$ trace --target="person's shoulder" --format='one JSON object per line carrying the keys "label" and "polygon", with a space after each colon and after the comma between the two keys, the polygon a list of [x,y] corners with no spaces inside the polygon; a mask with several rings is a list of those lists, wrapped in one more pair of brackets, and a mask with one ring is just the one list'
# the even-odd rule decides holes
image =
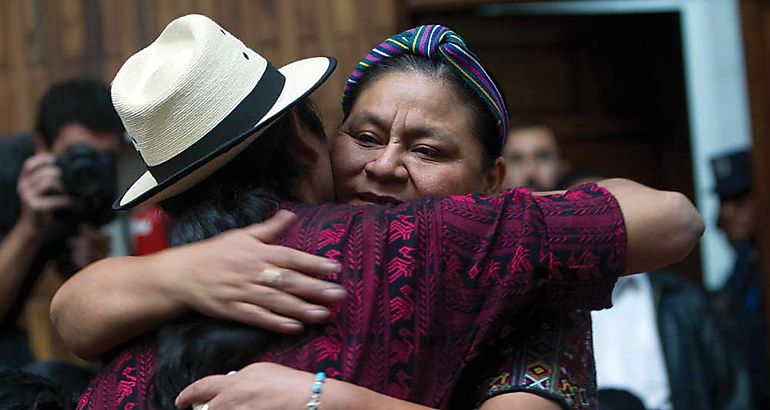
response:
{"label": "person's shoulder", "polygon": [[280,204],[280,208],[293,212],[301,219],[311,220],[316,219],[344,219],[351,218],[358,214],[370,212],[379,208],[375,206],[363,206],[339,204],[334,203],[314,204],[295,202],[284,202]]}
{"label": "person's shoulder", "polygon": [[28,134],[21,134],[10,136],[0,136],[0,175],[4,178],[12,177],[14,184],[23,163],[26,159],[34,155],[34,140],[32,136]]}
{"label": "person's shoulder", "polygon": [[454,214],[465,217],[479,217],[483,215],[492,216],[489,212],[502,211],[509,211],[514,208],[529,207],[535,207],[535,196],[530,189],[524,188],[510,188],[497,195],[490,195],[479,193],[460,194],[428,197],[421,199],[420,202],[413,201],[414,208],[434,208],[440,212],[447,214]]}
{"label": "person's shoulder", "polygon": [[10,230],[17,220],[20,206],[17,191],[17,185],[22,166],[25,160],[34,154],[34,141],[31,135],[17,135],[15,136],[0,136],[0,240]]}
{"label": "person's shoulder", "polygon": [[376,204],[359,204],[353,205],[332,203],[316,204],[310,204],[294,202],[285,202],[281,203],[281,208],[292,212],[303,218],[339,219],[391,217],[400,214],[413,214],[418,208],[423,208],[436,201],[440,197],[426,197],[400,203]]}
{"label": "person's shoulder", "polygon": [[616,203],[611,192],[605,188],[595,183],[583,183],[565,191],[542,194],[535,194],[536,198],[541,202],[553,202],[568,205],[591,204],[591,205],[606,204],[612,204]]}
{"label": "person's shoulder", "polygon": [[576,229],[578,234],[591,232],[602,237],[608,235],[625,246],[625,220],[619,204],[613,195],[605,188],[594,183],[585,183],[572,188],[566,191],[544,195],[536,194],[534,200],[549,226],[560,229]]}
{"label": "person's shoulder", "polygon": [[24,133],[22,134],[4,135],[0,136],[0,154],[4,155],[7,153],[24,157],[31,156],[34,152],[34,140],[31,134]]}

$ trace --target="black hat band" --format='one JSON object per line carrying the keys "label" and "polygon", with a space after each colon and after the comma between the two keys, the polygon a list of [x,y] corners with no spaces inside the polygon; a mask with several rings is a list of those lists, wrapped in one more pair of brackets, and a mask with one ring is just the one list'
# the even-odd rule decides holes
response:
{"label": "black hat band", "polygon": [[282,92],[286,79],[269,61],[261,78],[250,93],[215,127],[192,145],[170,159],[155,166],[148,166],[149,173],[160,183],[194,164],[207,158],[210,154],[235,145],[242,140],[242,136],[251,132],[255,129],[259,119],[263,118],[275,104]]}

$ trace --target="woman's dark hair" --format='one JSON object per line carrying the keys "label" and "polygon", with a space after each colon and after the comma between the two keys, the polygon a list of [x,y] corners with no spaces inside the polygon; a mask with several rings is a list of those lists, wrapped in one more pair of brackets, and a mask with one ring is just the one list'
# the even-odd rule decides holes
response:
{"label": "woman's dark hair", "polygon": [[364,75],[343,101],[343,109],[344,119],[348,119],[357,98],[377,80],[387,75],[399,73],[422,75],[449,84],[458,97],[458,101],[467,101],[466,105],[471,111],[474,121],[473,127],[474,135],[483,148],[484,169],[489,169],[502,152],[502,141],[496,119],[489,110],[481,98],[467,86],[463,79],[445,62],[411,54],[405,54],[385,59],[368,69]]}
{"label": "woman's dark hair", "polygon": [[76,398],[68,393],[59,385],[50,379],[16,369],[0,368],[0,410],[70,410],[75,408]]}
{"label": "woman's dark hair", "polygon": [[[292,130],[292,115],[286,115],[275,123],[225,166],[196,186],[160,204],[173,221],[168,229],[169,241],[172,246],[203,240],[228,230],[263,221],[276,213],[281,201],[295,199],[293,194],[301,168],[289,151],[290,140],[287,136]],[[203,377],[239,369],[251,363],[270,337],[269,333],[247,325],[210,318],[197,314],[189,314],[158,329],[156,343],[157,359],[151,382],[153,394],[149,399],[151,408],[175,409],[174,399],[186,386]],[[313,132],[321,139],[325,138],[322,124],[309,100],[305,99],[297,104],[295,111],[299,126]]]}

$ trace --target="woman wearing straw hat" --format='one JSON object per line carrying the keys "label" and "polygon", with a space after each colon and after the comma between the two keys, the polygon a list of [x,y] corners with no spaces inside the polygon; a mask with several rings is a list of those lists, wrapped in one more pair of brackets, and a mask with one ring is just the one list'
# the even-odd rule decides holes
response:
{"label": "woman wearing straw hat", "polygon": [[[612,277],[612,272],[621,273],[624,262],[629,262],[626,271],[632,271],[638,269],[643,269],[647,266],[662,263],[666,263],[681,256],[684,252],[688,251],[696,239],[699,233],[698,215],[692,212],[691,206],[686,200],[682,201],[681,197],[652,190],[628,182],[618,181],[605,182],[605,189],[594,186],[586,186],[565,196],[551,197],[534,197],[530,195],[525,191],[511,191],[502,196],[500,200],[486,201],[476,197],[454,198],[446,198],[431,201],[419,202],[416,204],[432,204],[427,208],[419,208],[423,209],[422,213],[412,214],[406,211],[413,211],[415,210],[406,205],[398,206],[390,206],[384,208],[394,210],[395,219],[391,219],[391,223],[380,227],[386,232],[393,230],[389,233],[397,238],[404,236],[408,239],[433,241],[429,234],[425,234],[425,232],[439,232],[430,230],[426,231],[414,238],[410,236],[415,234],[415,229],[421,227],[425,229],[432,224],[424,226],[416,222],[422,222],[425,217],[432,214],[435,209],[444,218],[444,224],[434,229],[451,229],[453,234],[456,234],[467,230],[467,233],[477,237],[477,240],[482,242],[489,241],[492,237],[485,239],[486,235],[495,231],[496,227],[491,231],[487,231],[482,227],[487,223],[491,223],[493,227],[499,224],[506,224],[507,218],[511,217],[516,221],[520,221],[519,217],[526,219],[526,215],[519,214],[515,217],[506,213],[506,207],[515,202],[519,206],[526,203],[536,204],[535,208],[527,208],[527,212],[532,211],[543,212],[543,215],[548,215],[547,221],[554,217],[561,215],[565,212],[569,213],[575,210],[574,206],[580,206],[581,212],[585,213],[584,218],[580,223],[590,222],[588,226],[582,226],[583,232],[578,246],[584,254],[590,251],[589,255],[598,257],[598,262],[592,265],[587,259],[574,265],[569,261],[570,266],[565,267],[561,267],[557,264],[553,265],[554,261],[558,261],[566,255],[573,255],[576,250],[575,245],[570,245],[568,251],[565,247],[563,251],[568,253],[561,255],[552,254],[550,268],[557,272],[565,269],[572,272],[567,276],[572,277],[572,280],[563,280],[557,285],[546,280],[540,285],[533,284],[535,289],[540,288],[536,293],[542,292],[543,295],[553,295],[559,298],[552,301],[556,305],[562,302],[562,306],[575,307],[595,307],[602,306],[606,301],[598,301],[603,297],[598,297],[597,290],[603,288],[608,297],[608,292],[611,287]],[[230,160],[237,155],[236,151],[249,144],[256,139],[258,134],[251,134],[254,130],[260,128],[256,124],[268,124],[270,118],[275,118],[268,116],[260,120],[260,122],[252,123],[250,128],[240,128],[220,127],[221,123],[229,122],[230,115],[227,114],[222,118],[213,115],[209,120],[209,127],[204,126],[199,129],[193,129],[194,132],[186,131],[183,134],[204,135],[209,136],[212,130],[218,130],[222,129],[227,130],[220,134],[212,133],[215,135],[221,135],[226,136],[240,133],[245,136],[243,139],[238,139],[234,141],[228,141],[210,144],[201,144],[197,141],[186,145],[182,149],[171,147],[166,142],[150,143],[144,140],[137,141],[137,146],[150,167],[151,175],[143,177],[143,181],[138,188],[132,188],[122,200],[121,206],[130,206],[148,200],[158,200],[166,198],[183,191],[186,188],[202,180],[207,176],[206,171],[210,171],[218,166]],[[524,269],[527,270],[533,269],[531,263],[539,264],[544,261],[536,251],[534,254],[534,259],[528,256],[520,255],[517,256],[516,252],[509,253],[501,249],[495,248],[498,246],[511,246],[519,242],[510,238],[500,243],[497,241],[489,242],[480,250],[481,254],[475,254],[474,251],[467,254],[460,248],[456,248],[453,240],[451,244],[444,243],[442,246],[449,246],[454,251],[448,255],[444,253],[445,249],[443,247],[433,248],[427,247],[431,250],[428,255],[421,255],[421,257],[425,257],[427,261],[434,257],[445,257],[451,259],[455,265],[443,265],[449,261],[442,259],[435,261],[444,267],[440,270],[442,274],[448,274],[454,270],[450,267],[457,265],[454,269],[460,268],[454,273],[458,275],[470,275],[468,279],[472,285],[474,278],[480,278],[477,280],[495,280],[496,274],[501,266],[507,266],[507,274],[511,274],[510,269],[514,271],[520,267],[514,267],[523,262],[530,267]],[[396,397],[411,399],[428,404],[435,405],[446,405],[448,398],[447,394],[452,391],[452,387],[457,381],[457,372],[444,383],[439,383],[441,380],[441,372],[431,373],[427,373],[435,376],[436,380],[428,380],[429,386],[433,381],[433,385],[429,389],[417,390],[411,390],[420,388],[419,383],[416,385],[421,370],[409,369],[409,371],[401,370],[391,375],[401,380],[397,383],[390,384],[387,377],[383,380],[378,380],[370,381],[370,387],[387,392]],[[408,306],[410,302],[417,302],[412,298],[397,294],[400,292],[405,292],[412,287],[407,283],[399,282],[400,279],[407,280],[414,275],[410,273],[405,274],[402,272],[416,272],[417,266],[412,262],[404,262],[403,257],[413,256],[409,251],[405,251],[408,253],[394,253],[391,257],[401,256],[402,260],[395,265],[391,264],[391,266],[396,266],[395,271],[389,271],[384,276],[391,275],[392,281],[389,285],[392,290],[396,291],[393,296],[395,299],[391,300],[390,306],[395,306],[399,305]],[[288,287],[285,280],[291,276],[288,271],[275,271],[275,269],[267,269],[258,274],[256,279],[259,284],[272,288]],[[466,188],[467,181],[475,181],[479,189],[475,190],[483,190],[488,189],[494,192],[495,184],[499,185],[496,178],[501,177],[501,173],[497,171],[497,177],[493,176],[490,178],[481,178],[464,180],[463,178],[454,180],[458,183],[451,185],[449,189],[462,189]],[[168,118],[168,112],[174,112],[178,109],[189,110],[189,112],[182,112],[179,117],[184,121],[188,121],[200,118],[202,113],[188,107],[195,107],[195,104],[179,104],[177,103],[170,106],[158,107],[161,113],[167,116],[161,118]],[[351,245],[351,241],[347,241],[346,244],[339,249],[331,249],[323,255],[340,257],[343,267],[343,274],[337,275],[336,279],[341,280],[347,285],[351,284],[345,282],[346,277],[344,272],[349,272],[351,267],[345,265],[355,261],[342,257],[348,249],[344,246],[361,246],[355,244]],[[556,251],[566,244],[570,244],[569,235],[570,219],[577,224],[577,218],[563,218],[559,217],[559,223],[560,235],[567,235],[560,238],[566,241],[561,246],[554,243],[549,245],[549,253]],[[162,132],[171,133],[164,137],[162,141],[176,141],[181,138],[179,132],[174,132],[174,127],[167,124],[165,126],[161,125],[158,129],[145,133],[148,135],[163,135]],[[368,193],[364,192],[363,195],[347,199],[370,200],[377,202],[387,202],[396,201],[410,198],[402,198],[380,195],[370,192]],[[389,329],[390,335],[401,335],[407,337],[400,331],[412,328],[408,324],[410,320],[416,320],[411,314],[407,314],[405,318],[400,318],[396,322],[396,328]],[[330,241],[333,243],[338,243],[340,237],[339,226],[336,231],[314,231],[318,234],[322,234],[322,236],[312,238],[313,241],[321,242]],[[505,134],[500,131],[505,129],[504,122],[504,105],[503,109],[496,112],[490,109],[488,113],[498,120],[494,122],[496,130],[495,134],[503,136]],[[346,218],[354,217],[355,221],[363,215],[368,215],[369,212],[383,212],[375,210],[382,208],[376,206],[374,207],[366,207],[361,210],[352,211],[348,208],[345,208]],[[656,200],[663,199],[666,201],[658,202],[658,206],[663,208],[649,210],[649,207],[642,212],[636,204],[636,199],[651,200]],[[655,244],[649,243],[650,233],[654,233],[655,236],[662,237],[669,237],[673,240],[667,244],[671,246],[664,251],[661,246],[655,246]],[[355,174],[349,181],[342,181],[337,183],[338,188],[337,191],[338,196],[345,192],[342,188],[348,188],[349,192],[358,192],[356,188]],[[430,313],[432,314],[442,312],[447,314],[448,323],[443,324],[452,326],[462,325],[463,319],[456,318],[457,322],[452,322],[452,309],[448,309],[445,305]],[[584,284],[576,286],[570,283],[581,277],[582,274],[587,274],[601,280],[593,285],[588,286]],[[626,224],[629,231],[628,257],[625,261],[623,257],[625,240],[623,224],[617,225],[618,217],[621,222],[624,215],[626,218]],[[482,322],[481,328],[485,331],[477,334],[486,334],[490,336],[496,332],[489,329],[497,329],[493,325],[498,322],[492,317],[487,317],[488,322]],[[594,243],[589,240],[586,242],[581,242],[586,240],[585,235],[586,230],[595,229],[600,232],[602,228],[609,229],[602,235],[598,235],[593,239],[600,242]],[[442,324],[435,321],[439,329],[433,329],[429,332],[416,337],[419,339],[427,337],[434,342],[436,341],[430,338],[437,334],[452,334],[440,329]],[[364,261],[368,261],[372,259],[379,260],[383,255],[372,255],[372,258],[366,258],[366,252],[378,252],[383,250],[375,246],[361,249]],[[297,241],[297,236],[292,236],[292,233],[302,232],[302,229],[308,227],[304,217],[302,219],[302,226],[293,228],[285,238],[288,238],[286,243],[291,245],[291,238]],[[167,80],[159,79],[151,76],[143,83],[152,85],[154,87],[175,82]],[[159,257],[156,263],[160,263],[161,260],[179,260],[182,254],[171,251]],[[433,208],[436,203],[441,204],[445,203],[450,204],[450,208],[464,209],[463,216],[458,215],[449,211],[441,206],[437,208]],[[346,365],[344,359],[339,363],[330,363],[328,369],[335,370],[338,365],[342,366],[338,371],[342,373],[338,376],[345,378]],[[357,112],[362,115],[356,115],[356,106],[353,102],[352,107],[347,114],[348,118],[345,123],[352,126],[349,122],[353,118],[360,118],[365,112]],[[363,170],[365,173],[375,175],[379,173],[386,175],[388,170],[384,167],[378,166],[384,164],[377,164],[376,169]],[[187,255],[191,255],[204,249],[213,249],[215,246],[213,241],[209,245],[199,245],[194,252],[191,252],[192,247],[186,249]],[[319,181],[318,183],[306,184],[306,187],[311,188],[310,192],[317,194],[325,185]],[[470,115],[466,112],[460,111],[453,112],[443,112],[442,115],[448,115],[447,119],[456,117],[461,119],[463,114]],[[502,212],[501,219],[495,219],[485,222],[487,218],[483,216],[490,212]],[[163,55],[168,52],[169,47],[156,47],[155,54],[151,52],[144,53],[151,55]],[[144,130],[142,123],[149,121],[145,119],[143,120],[137,120],[134,125],[137,127],[136,133],[141,135]],[[186,301],[175,306],[171,307],[172,314],[179,311],[183,305],[191,304],[195,304],[195,301]],[[516,227],[508,226],[511,231],[504,230],[500,232],[508,232],[506,235],[521,231],[522,225],[517,222]],[[121,73],[119,73],[114,86],[117,93],[121,93],[120,82],[121,74],[125,71],[121,68]],[[104,263],[100,267],[96,267],[90,272],[94,272],[100,269],[105,273],[111,270],[120,270],[113,267],[107,268]],[[359,140],[361,148],[371,151],[374,147],[365,145],[374,142],[371,140],[367,141]],[[139,104],[136,111],[142,113],[148,111],[148,105],[145,101],[145,104]],[[344,167],[331,167],[341,172],[335,172],[335,178],[339,175],[344,174]],[[350,221],[341,223],[341,227],[352,226],[356,225],[350,225],[352,220],[348,219],[343,219],[340,221]],[[464,153],[462,147],[470,147],[470,145],[461,145],[464,143],[455,141],[459,145],[456,150]],[[651,221],[660,222],[662,219],[666,224],[655,223],[654,225],[645,223],[640,226],[639,222]],[[342,144],[342,135],[339,141],[335,143],[335,149],[345,148]],[[493,160],[489,170],[499,169],[497,162]],[[135,272],[140,272],[144,271],[144,266],[134,265]],[[294,193],[299,199],[308,200],[307,196],[303,196],[301,192],[299,193]],[[471,358],[477,356],[479,352],[472,349],[470,350]],[[454,219],[458,217],[463,218],[471,218],[466,221],[461,223]],[[383,236],[375,231],[371,231],[375,238],[379,236],[382,241]],[[234,233],[229,239],[225,238],[218,240],[220,244],[225,240],[229,240],[231,244]],[[405,248],[401,248],[401,252],[407,249],[419,249],[419,247],[408,246]],[[414,151],[416,155],[429,155],[427,151],[418,152]],[[517,292],[525,291],[529,286],[518,287]],[[434,180],[437,186],[443,186],[439,183],[446,182],[440,179]],[[271,113],[272,107],[262,108],[267,114]],[[483,252],[490,252],[496,256],[492,259],[487,259],[487,255],[492,255]],[[610,279],[610,286],[601,285],[606,279]],[[488,102],[502,99],[492,98],[486,103],[489,106],[495,105]],[[453,236],[456,241],[460,241],[462,237],[467,235]],[[376,90],[377,86],[373,83],[368,91]],[[600,270],[604,272],[599,279],[595,276]],[[615,195],[615,199],[610,195],[606,188],[609,188]],[[493,286],[494,289],[505,289],[507,286]],[[334,215],[333,207],[324,209]],[[327,199],[320,195],[316,195],[316,198],[309,198],[310,199]],[[475,326],[476,321],[474,319],[466,324]],[[358,97],[363,101],[366,97],[364,92]],[[342,233],[342,238],[349,234],[343,228]],[[198,155],[185,153],[196,150]],[[121,112],[121,105],[116,100],[116,105]],[[320,249],[311,247],[306,250],[312,250],[321,251]],[[379,387],[372,385],[379,383],[387,383]],[[444,140],[451,139],[451,136],[444,135]],[[251,58],[246,58],[249,54],[244,51],[244,57],[248,60]],[[310,155],[313,159],[317,160],[318,155]],[[197,151],[195,147],[207,145]],[[175,301],[171,300],[167,305],[174,305]],[[166,177],[157,178],[153,171],[159,175]],[[130,85],[125,89],[132,90],[135,89]],[[589,292],[584,288],[594,286]],[[176,160],[181,156],[187,156],[182,160]],[[398,323],[402,319],[406,319],[405,323]],[[481,157],[480,149],[475,152]],[[299,235],[307,240],[311,240],[306,236]],[[337,326],[336,328],[341,331],[346,330]],[[407,351],[410,357],[415,353]],[[444,192],[447,193],[460,193],[456,191]],[[442,283],[441,286],[448,286],[452,283],[446,284]],[[473,130],[469,130],[469,134],[475,134]],[[170,258],[170,255],[178,255],[178,257]],[[127,128],[132,129],[128,125],[131,121],[127,121]],[[623,208],[623,215],[620,214],[620,208]],[[523,250],[527,247],[522,248],[516,247],[515,249]],[[585,297],[585,300],[579,301],[580,297]],[[402,219],[397,216],[401,215],[407,219]],[[139,72],[146,72],[151,70],[146,69]],[[156,156],[154,151],[158,151],[160,154]],[[403,210],[404,214],[400,214],[398,210]],[[415,289],[422,289],[419,284]],[[222,35],[227,36],[228,34],[223,31]],[[395,175],[397,179],[404,176]],[[450,54],[453,50],[444,51]],[[169,307],[163,306],[160,311]],[[430,44],[430,36],[426,41]],[[478,82],[480,78],[472,78]],[[157,108],[150,104],[149,104],[150,108]],[[425,114],[424,118],[428,118],[427,113],[422,113]],[[464,142],[468,142],[469,138],[465,138]],[[496,260],[501,256],[504,260]],[[57,298],[60,299],[65,298],[63,295]],[[355,166],[351,166],[350,170],[355,169]],[[210,152],[215,152],[216,154],[206,154]],[[511,265],[515,259],[517,262],[513,265]],[[336,341],[342,344],[342,339]],[[184,74],[181,78],[188,78]],[[542,220],[542,216],[535,219]],[[377,240],[371,244],[378,244]],[[349,298],[347,304],[352,303]],[[414,335],[406,338],[410,340]],[[218,88],[224,85],[219,83]],[[464,122],[468,123],[473,122],[469,120]],[[129,301],[129,305],[134,302],[136,301]],[[496,172],[491,171],[490,176]],[[392,346],[388,349],[393,349],[396,347]],[[498,103],[498,108],[503,105]],[[671,233],[676,230],[676,235]],[[603,276],[610,273],[609,277]],[[432,326],[434,321],[429,321]],[[197,86],[202,82],[196,82]],[[488,88],[481,91],[489,91]],[[391,118],[399,118],[397,115]],[[482,229],[478,232],[474,229]],[[407,376],[408,379],[400,379]],[[159,53],[157,49],[163,50]],[[462,105],[458,105],[455,107],[462,107]],[[450,173],[442,175],[453,175]],[[481,234],[486,231],[488,234]],[[172,37],[175,41],[177,37]],[[280,109],[275,112],[280,113]],[[212,128],[211,124],[216,124]],[[471,138],[471,142],[476,143]],[[166,172],[161,168],[166,168]],[[302,208],[304,212],[307,208]],[[469,224],[471,220],[475,222]],[[332,218],[330,215],[325,217]],[[387,246],[383,249],[388,250]],[[317,394],[314,390],[313,395]],[[460,81],[466,81],[461,78]],[[458,175],[467,175],[461,173]],[[652,211],[650,214],[646,211]],[[508,215],[503,218],[502,215]],[[525,238],[519,238],[526,241]],[[578,269],[573,272],[572,269]],[[460,312],[454,312],[455,315]],[[454,342],[460,342],[456,339]],[[317,383],[323,383],[322,380]],[[522,285],[523,281],[518,284]],[[392,304],[397,301],[396,305]],[[409,376],[410,371],[413,373]],[[174,33],[178,37],[178,33]],[[322,175],[319,179],[323,179]],[[481,213],[473,215],[477,212]],[[417,221],[413,220],[417,217]],[[390,128],[393,128],[392,123]],[[585,279],[588,277],[582,276]],[[130,59],[127,66],[131,61]]]}

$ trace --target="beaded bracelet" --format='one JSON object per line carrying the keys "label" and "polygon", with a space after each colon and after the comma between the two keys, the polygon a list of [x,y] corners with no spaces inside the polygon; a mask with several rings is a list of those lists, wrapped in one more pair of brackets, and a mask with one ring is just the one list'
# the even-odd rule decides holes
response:
{"label": "beaded bracelet", "polygon": [[322,390],[326,377],[325,372],[318,372],[315,377],[315,381],[312,387],[311,393],[311,397],[309,401],[306,405],[306,410],[318,410],[320,406],[320,397]]}

